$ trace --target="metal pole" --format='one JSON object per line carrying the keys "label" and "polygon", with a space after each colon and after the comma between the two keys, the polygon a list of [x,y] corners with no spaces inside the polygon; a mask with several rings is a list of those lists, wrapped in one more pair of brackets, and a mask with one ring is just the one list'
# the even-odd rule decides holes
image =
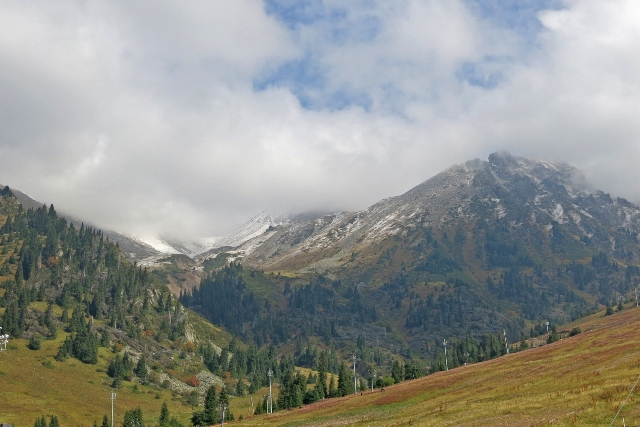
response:
{"label": "metal pole", "polygon": [[225,403],[221,403],[220,406],[220,407],[222,414],[222,418],[221,427],[224,427],[225,414],[226,408],[227,410],[227,406]]}
{"label": "metal pole", "polygon": [[446,371],[448,371],[448,367],[447,350],[446,348],[447,342],[446,338],[445,340],[444,338],[443,342],[445,353],[445,357]]}
{"label": "metal pole", "polygon": [[111,399],[111,427],[114,427],[114,402],[116,397],[116,393],[114,392],[112,392],[110,397]]}
{"label": "metal pole", "polygon": [[374,389],[374,384],[376,376],[376,373],[373,373],[372,381],[371,386],[371,390],[373,393]]}
{"label": "metal pole", "polygon": [[357,394],[357,390],[356,373],[356,357],[355,353],[352,357],[353,361],[353,369],[354,387],[354,394]]}
{"label": "metal pole", "polygon": [[505,342],[506,353],[509,354],[509,350],[506,334],[506,330],[503,329],[503,333]]}
{"label": "metal pole", "polygon": [[269,378],[269,401],[270,407],[266,408],[268,409],[268,413],[271,414],[272,412],[272,401],[273,403],[272,396],[272,387],[271,378],[273,374],[272,370],[270,368],[267,374]]}

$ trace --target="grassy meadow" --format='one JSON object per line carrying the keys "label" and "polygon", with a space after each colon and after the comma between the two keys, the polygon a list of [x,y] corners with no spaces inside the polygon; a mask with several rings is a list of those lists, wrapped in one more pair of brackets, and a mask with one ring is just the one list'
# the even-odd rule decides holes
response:
{"label": "grassy meadow", "polygon": [[[63,362],[56,361],[54,357],[66,334],[60,332],[57,340],[41,340],[41,349],[33,351],[27,348],[27,339],[10,340],[8,350],[0,352],[0,422],[12,424],[16,427],[33,426],[36,416],[55,414],[60,418],[61,427],[92,426],[95,420],[100,425],[104,414],[110,416],[111,411],[110,388],[111,380],[106,376],[107,359],[112,359],[114,355],[104,348],[99,349],[99,361],[97,365],[84,364],[75,359],[70,358]],[[156,424],[163,401],[168,403],[171,414],[187,425],[193,408],[174,398],[169,390],[161,390],[137,384],[138,391],[133,390],[134,383],[125,381],[122,388],[116,391],[115,412],[116,425],[120,425],[125,411],[140,406],[143,411],[145,421],[149,427]]]}

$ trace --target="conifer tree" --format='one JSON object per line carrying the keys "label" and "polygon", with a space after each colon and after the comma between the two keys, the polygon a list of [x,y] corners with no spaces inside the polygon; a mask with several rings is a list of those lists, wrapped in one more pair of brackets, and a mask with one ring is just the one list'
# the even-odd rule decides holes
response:
{"label": "conifer tree", "polygon": [[196,427],[211,425],[218,421],[218,409],[217,411],[219,400],[214,385],[211,385],[207,391],[204,403],[204,410],[193,412],[191,420],[192,424]]}
{"label": "conifer tree", "polygon": [[317,370],[318,368],[318,373],[317,380],[315,388],[317,389],[320,400],[321,399],[328,395],[328,392],[326,383],[327,379],[327,375],[326,371],[327,369],[326,354],[323,350],[319,356]]}
{"label": "conifer tree", "polygon": [[166,402],[163,402],[160,413],[159,422],[159,426],[163,427],[168,425],[170,420],[170,416],[168,406]]}
{"label": "conifer tree", "polygon": [[50,415],[50,418],[49,427],[60,427],[59,420],[57,416],[55,415]]}
{"label": "conifer tree", "polygon": [[34,427],[47,427],[47,424],[45,416],[43,414],[43,416],[36,418],[36,419],[34,423]]}
{"label": "conifer tree", "polygon": [[123,427],[144,427],[142,409],[139,407],[125,412],[123,423]]}
{"label": "conifer tree", "polygon": [[335,376],[332,376],[329,387],[329,397],[334,398],[334,397],[338,397],[338,392],[336,387]]}
{"label": "conifer tree", "polygon": [[346,367],[345,363],[341,362],[339,369],[338,378],[338,391],[340,396],[345,396],[354,393],[354,386],[352,376],[348,369]]}
{"label": "conifer tree", "polygon": [[144,352],[139,359],[135,368],[134,372],[137,377],[144,382],[146,379],[147,371],[146,358],[144,354]]}

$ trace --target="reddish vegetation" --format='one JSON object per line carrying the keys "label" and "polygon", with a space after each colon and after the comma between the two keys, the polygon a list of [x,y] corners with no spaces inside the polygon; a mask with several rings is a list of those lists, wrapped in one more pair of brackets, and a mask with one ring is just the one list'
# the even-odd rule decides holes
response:
{"label": "reddish vegetation", "polygon": [[186,382],[189,386],[196,387],[198,387],[200,384],[200,380],[194,375],[192,375]]}

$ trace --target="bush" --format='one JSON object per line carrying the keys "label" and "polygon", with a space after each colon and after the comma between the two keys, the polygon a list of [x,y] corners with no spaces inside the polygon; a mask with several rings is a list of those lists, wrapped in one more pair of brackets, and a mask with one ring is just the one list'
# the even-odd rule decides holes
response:
{"label": "bush", "polygon": [[569,336],[572,337],[581,333],[582,332],[580,328],[578,327],[574,327],[570,332]]}
{"label": "bush", "polygon": [[395,384],[395,381],[393,377],[384,377],[383,380],[383,385],[384,387],[389,386]]}
{"label": "bush", "polygon": [[41,347],[40,339],[35,335],[33,335],[30,340],[27,346],[29,349],[34,350],[39,350]]}
{"label": "bush", "polygon": [[608,306],[606,310],[606,312],[605,316],[613,315],[614,314],[614,310],[612,306]]}

